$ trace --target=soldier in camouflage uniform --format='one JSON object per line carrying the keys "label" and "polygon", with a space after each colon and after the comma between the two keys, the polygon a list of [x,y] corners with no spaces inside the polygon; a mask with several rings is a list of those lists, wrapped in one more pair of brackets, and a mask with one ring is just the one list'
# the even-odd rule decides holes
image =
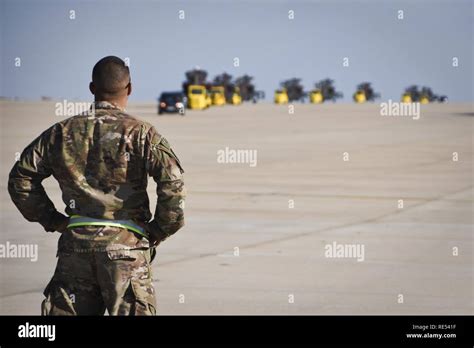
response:
{"label": "soldier in camouflage uniform", "polygon": [[[181,164],[166,139],[149,124],[133,117],[124,111],[131,89],[129,69],[120,58],[110,56],[102,59],[95,65],[90,89],[95,96],[95,103],[88,113],[72,117],[55,124],[44,132],[25,149],[10,173],[8,188],[13,202],[28,221],[39,222],[47,232],[61,232],[58,244],[58,263],[53,277],[44,292],[46,298],[42,304],[42,315],[103,315],[106,309],[110,315],[154,315],[156,311],[156,302],[150,265],[154,248],[184,225],[183,208],[185,193]],[[52,175],[59,182],[68,217],[58,212],[46,194],[41,181]],[[148,176],[152,176],[157,184],[157,205],[153,221],[149,208],[149,200],[146,190]],[[128,221],[130,228],[117,222]]]}

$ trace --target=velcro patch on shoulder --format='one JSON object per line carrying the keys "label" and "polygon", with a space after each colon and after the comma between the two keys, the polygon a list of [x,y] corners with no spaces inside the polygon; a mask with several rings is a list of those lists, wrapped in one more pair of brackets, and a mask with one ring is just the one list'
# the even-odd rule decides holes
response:
{"label": "velcro patch on shoulder", "polygon": [[[177,156],[171,148],[170,145],[167,140],[163,137],[160,142],[158,146],[158,149],[166,153],[172,158],[175,160],[176,164],[179,169],[180,173],[178,174],[183,174],[185,172],[184,171],[178,157]],[[179,175],[180,178],[181,175]]]}

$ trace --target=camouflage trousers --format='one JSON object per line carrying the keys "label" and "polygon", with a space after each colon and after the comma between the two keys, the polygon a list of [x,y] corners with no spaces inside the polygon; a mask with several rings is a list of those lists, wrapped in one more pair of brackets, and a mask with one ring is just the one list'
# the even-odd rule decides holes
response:
{"label": "camouflage trousers", "polygon": [[101,252],[59,253],[57,266],[54,275],[44,291],[46,298],[42,304],[42,315],[103,315],[106,309],[109,315],[156,315],[156,302],[150,263],[150,250],[136,250],[114,250]]}

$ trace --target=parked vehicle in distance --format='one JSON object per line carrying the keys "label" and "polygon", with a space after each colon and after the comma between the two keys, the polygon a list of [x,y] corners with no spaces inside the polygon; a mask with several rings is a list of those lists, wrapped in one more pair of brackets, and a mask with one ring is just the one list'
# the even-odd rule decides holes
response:
{"label": "parked vehicle in distance", "polygon": [[353,99],[355,103],[358,103],[373,102],[375,99],[380,98],[380,94],[375,92],[373,88],[372,87],[370,82],[365,82],[361,83],[357,86],[356,91],[353,95]]}
{"label": "parked vehicle in distance", "polygon": [[238,87],[234,87],[234,89],[231,100],[231,104],[236,105],[240,105],[242,102],[242,98],[240,94],[240,88]]}
{"label": "parked vehicle in distance", "polygon": [[314,104],[320,104],[324,102],[324,97],[321,91],[322,90],[316,89],[309,92],[310,99],[310,102]]}
{"label": "parked vehicle in distance", "polygon": [[336,102],[336,100],[343,97],[342,93],[337,91],[334,85],[334,80],[330,79],[331,78],[326,78],[315,83],[315,89],[309,92],[310,102],[314,104],[319,104],[323,103],[327,101],[331,101]]}
{"label": "parked vehicle in distance", "polygon": [[211,105],[212,101],[210,96],[205,86],[203,85],[188,85],[188,108],[193,109],[202,110],[207,108]]}
{"label": "parked vehicle in distance", "polygon": [[225,94],[225,90],[223,86],[212,86],[211,88],[211,92],[212,104],[214,105],[221,106],[226,104]]}
{"label": "parked vehicle in distance", "polygon": [[186,98],[182,92],[163,92],[159,98],[158,107],[158,114],[169,113],[178,113],[184,116],[185,114],[186,102],[187,102]]}
{"label": "parked vehicle in distance", "polygon": [[420,89],[417,85],[412,85],[407,87],[402,95],[401,101],[404,103],[418,102],[422,104],[426,104],[434,102],[446,103],[448,99],[446,95],[437,95],[433,92],[431,88],[425,86]]}
{"label": "parked vehicle in distance", "polygon": [[287,104],[289,100],[288,95],[286,89],[283,88],[283,89],[276,90],[274,96],[274,100],[275,104]]}

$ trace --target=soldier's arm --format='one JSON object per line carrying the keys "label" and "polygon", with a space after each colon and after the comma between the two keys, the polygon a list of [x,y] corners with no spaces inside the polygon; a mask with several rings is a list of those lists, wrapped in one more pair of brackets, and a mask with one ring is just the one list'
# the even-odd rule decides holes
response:
{"label": "soldier's arm", "polygon": [[53,134],[53,126],[44,132],[29,145],[25,149],[21,155],[19,161],[17,161],[10,172],[8,184],[8,190],[12,200],[21,213],[28,221],[40,223],[46,231],[51,232],[61,229],[67,222],[67,217],[57,211],[54,205],[47,195],[41,182],[52,174],[48,156],[49,147]]}
{"label": "soldier's arm", "polygon": [[184,202],[186,193],[183,178],[183,170],[178,159],[166,139],[159,135],[153,127],[148,132],[145,143],[145,154],[147,162],[147,170],[149,175],[153,177],[157,185],[157,202],[154,220],[149,223],[149,230],[155,240],[162,241],[179,230],[184,224]]}

